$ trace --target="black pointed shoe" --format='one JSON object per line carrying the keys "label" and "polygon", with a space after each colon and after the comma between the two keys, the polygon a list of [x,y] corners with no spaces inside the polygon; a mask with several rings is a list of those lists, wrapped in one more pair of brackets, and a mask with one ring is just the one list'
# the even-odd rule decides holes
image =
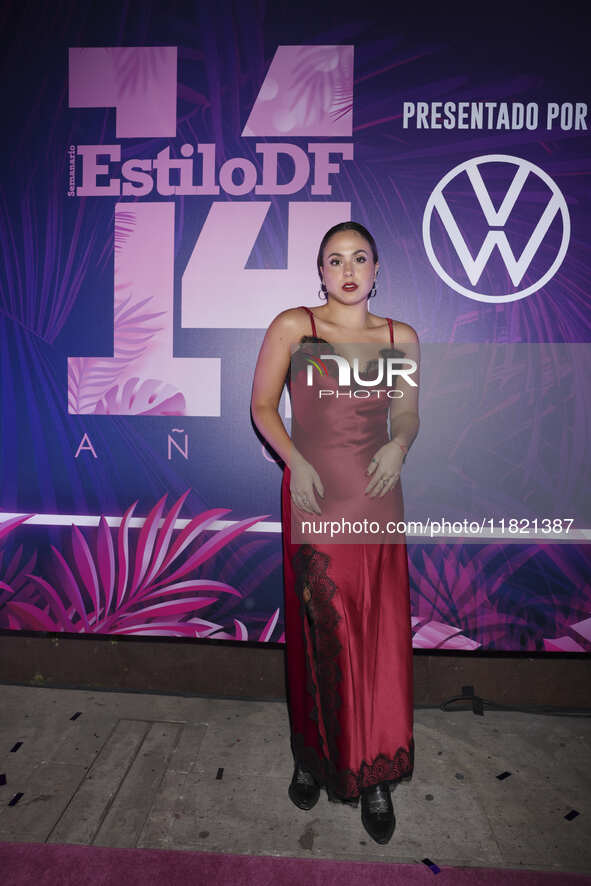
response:
{"label": "black pointed shoe", "polygon": [[320,788],[313,776],[298,764],[296,764],[291,782],[288,791],[289,797],[296,806],[304,810],[310,810],[317,803],[320,793]]}
{"label": "black pointed shoe", "polygon": [[382,783],[363,791],[361,797],[361,817],[363,825],[368,834],[378,843],[383,844],[387,843],[391,838],[395,828],[395,819],[389,786],[385,783]]}

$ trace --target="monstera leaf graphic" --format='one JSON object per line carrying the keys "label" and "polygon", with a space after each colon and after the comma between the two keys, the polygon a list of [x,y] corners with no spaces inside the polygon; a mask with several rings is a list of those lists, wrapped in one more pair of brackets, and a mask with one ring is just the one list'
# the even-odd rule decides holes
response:
{"label": "monstera leaf graphic", "polygon": [[140,415],[185,415],[186,404],[184,395],[172,385],[153,379],[142,381],[136,377],[129,379],[122,385],[116,385],[109,389],[96,405],[94,410],[95,414]]}
{"label": "monstera leaf graphic", "polygon": [[[221,595],[232,595],[241,599],[241,592],[223,581],[197,578],[193,575],[199,567],[228,546],[230,542],[267,515],[248,518],[217,531],[211,531],[211,524],[228,513],[229,509],[215,508],[196,515],[173,539],[175,522],[188,495],[189,489],[174,504],[164,518],[165,495],[158,501],[146,518],[134,545],[130,538],[129,526],[137,501],[126,510],[114,539],[105,517],[100,518],[94,555],[84,533],[76,526],[72,526],[73,561],[69,562],[53,544],[54,575],[52,581],[21,568],[18,573],[34,593],[6,603],[10,628],[40,631],[134,635],[161,635],[185,637],[216,637],[242,640],[249,639],[246,625],[234,618],[235,633],[229,634],[223,625],[203,618],[204,610],[219,601]],[[280,610],[276,610],[264,626],[258,639],[268,642],[277,623]],[[198,545],[196,540],[206,531],[212,534]],[[14,594],[14,587],[5,582],[9,594]],[[34,568],[34,561],[27,568]]]}
{"label": "monstera leaf graphic", "polygon": [[152,322],[162,316],[164,312],[148,312],[145,307],[152,298],[147,298],[130,305],[132,294],[123,299],[118,291],[116,295],[114,320],[117,331],[119,352],[114,358],[86,357],[70,358],[68,362],[68,408],[70,413],[78,414],[93,413],[99,400],[122,380],[133,362],[142,357],[149,348],[155,335],[163,329]]}

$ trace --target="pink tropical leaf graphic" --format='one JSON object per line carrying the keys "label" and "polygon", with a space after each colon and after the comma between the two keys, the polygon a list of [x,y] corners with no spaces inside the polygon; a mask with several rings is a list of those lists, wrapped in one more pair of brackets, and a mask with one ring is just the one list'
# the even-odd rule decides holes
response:
{"label": "pink tropical leaf graphic", "polygon": [[[107,239],[97,260],[97,267],[103,269],[108,262],[112,259],[113,252],[118,253],[122,251],[133,232],[137,221],[137,214],[132,211],[127,211],[120,208],[117,211],[113,210],[111,224],[114,229],[114,236],[113,241]],[[129,289],[129,283],[121,287],[116,286],[116,292],[122,288]]]}
{"label": "pink tropical leaf graphic", "polygon": [[11,614],[16,617],[20,624],[21,629],[37,631],[46,631],[55,632],[61,630],[58,622],[53,620],[46,612],[38,607],[28,603],[16,602],[11,602],[6,605]]}
{"label": "pink tropical leaf graphic", "polygon": [[[4,550],[0,551],[0,608],[17,593],[21,600],[27,600],[31,586],[27,576],[36,564],[37,556],[36,551],[27,559],[23,557],[23,547],[21,543],[6,564],[4,563],[6,554]],[[19,526],[34,515],[29,514],[0,521],[0,540],[4,540]]]}
{"label": "pink tropical leaf graphic", "polygon": [[270,638],[276,626],[279,616],[280,609],[276,609],[275,611],[263,629],[259,638],[259,641],[263,642],[267,642]]}
{"label": "pink tropical leaf graphic", "polygon": [[118,212],[114,213],[114,248],[117,252],[122,249],[134,230],[136,223],[136,213],[120,209]]}
{"label": "pink tropical leaf graphic", "polygon": [[[502,645],[507,633],[507,620],[497,607],[495,593],[511,574],[534,556],[536,545],[504,548],[498,545],[488,545],[482,548],[472,545],[452,545],[423,546],[409,558],[409,571],[418,608],[415,614],[422,626],[413,634],[413,645],[417,647],[472,649],[484,644],[471,639],[476,636],[486,638],[487,643],[498,642]],[[419,554],[420,564],[416,562]]]}
{"label": "pink tropical leaf graphic", "polygon": [[436,648],[472,650],[481,646],[481,644],[464,636],[457,627],[437,621],[428,621],[421,625],[413,634],[413,648]]}
{"label": "pink tropical leaf graphic", "polygon": [[299,53],[299,59],[294,69],[297,84],[293,91],[292,104],[304,102],[304,122],[308,124],[319,118],[323,112],[329,111],[330,116],[336,119],[349,113],[353,106],[352,55],[335,47],[327,54],[326,47],[302,47]]}
{"label": "pink tropical leaf graphic", "polygon": [[130,305],[132,294],[123,299],[116,293],[114,321],[117,332],[117,349],[114,357],[105,358],[95,357],[73,357],[68,360],[68,409],[71,414],[85,414],[95,412],[99,400],[108,392],[112,391],[126,374],[131,364],[145,354],[154,338],[162,330],[162,326],[154,325],[154,321],[165,312],[148,312],[144,308],[153,298],[144,299]]}
{"label": "pink tropical leaf graphic", "polygon": [[[13,600],[14,588],[7,582],[0,582],[0,592],[5,594],[10,626],[16,629],[52,631],[181,636],[188,637],[216,636],[248,640],[248,629],[241,621],[233,618],[234,634],[227,633],[223,625],[202,618],[203,612],[218,604],[222,595],[242,599],[241,592],[226,582],[188,575],[215,555],[223,552],[231,542],[267,515],[253,517],[233,523],[221,530],[212,531],[211,524],[230,512],[224,508],[215,508],[194,516],[173,540],[174,523],[188,494],[188,489],[164,517],[165,495],[153,506],[134,542],[130,536],[129,525],[137,503],[133,503],[124,514],[114,540],[105,517],[100,518],[94,550],[84,533],[74,524],[71,531],[73,563],[68,563],[62,553],[53,546],[53,580],[33,573],[34,559],[28,561],[26,574],[20,564],[21,553],[14,555],[8,568],[11,576],[27,582],[31,595],[26,599]],[[278,610],[265,627],[261,639],[269,640],[277,622]],[[210,535],[206,540],[198,538],[206,532]]]}
{"label": "pink tropical leaf graphic", "polygon": [[551,638],[544,638],[544,650],[549,651],[576,652],[591,652],[591,616],[567,625],[568,635]]}
{"label": "pink tropical leaf graphic", "polygon": [[166,62],[168,48],[159,46],[139,47],[125,47],[115,55],[115,67],[117,91],[119,95],[143,93],[151,80],[157,79],[162,67]]}
{"label": "pink tropical leaf graphic", "polygon": [[14,529],[34,515],[28,514],[23,516],[13,517],[0,522],[0,540],[7,536]]}
{"label": "pink tropical leaf graphic", "polygon": [[97,403],[94,409],[94,414],[141,415],[184,415],[186,410],[186,402],[183,393],[170,384],[154,379],[140,380],[137,376],[126,380],[124,384],[116,385],[109,389]]}
{"label": "pink tropical leaf graphic", "polygon": [[220,630],[210,634],[209,637],[216,639],[243,640],[248,640],[248,631],[245,625],[239,619],[234,619],[235,630],[233,634],[226,631]]}

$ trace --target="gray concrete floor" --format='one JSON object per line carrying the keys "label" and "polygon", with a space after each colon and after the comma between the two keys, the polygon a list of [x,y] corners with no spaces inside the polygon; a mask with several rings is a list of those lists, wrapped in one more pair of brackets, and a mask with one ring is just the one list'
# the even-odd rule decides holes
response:
{"label": "gray concrete floor", "polygon": [[[487,711],[482,718],[470,712],[445,713],[438,709],[415,710],[415,771],[411,781],[398,785],[392,795],[397,821],[394,837],[385,847],[372,842],[361,825],[360,810],[329,803],[325,791],[312,811],[300,811],[288,800],[287,789],[293,771],[286,703],[40,688],[0,685],[0,769],[7,781],[0,788],[0,841],[25,841],[245,853],[386,862],[417,863],[427,856],[440,866],[488,866],[591,873],[591,719]],[[572,808],[581,813],[570,821],[564,817]],[[18,791],[23,795],[13,807],[7,804]],[[506,770],[512,775],[500,781],[496,776]]]}

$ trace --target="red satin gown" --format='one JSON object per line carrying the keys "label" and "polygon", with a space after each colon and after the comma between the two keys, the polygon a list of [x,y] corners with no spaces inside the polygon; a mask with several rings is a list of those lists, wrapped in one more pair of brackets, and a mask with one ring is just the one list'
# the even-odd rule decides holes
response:
{"label": "red satin gown", "polygon": [[[405,538],[397,543],[292,543],[290,471],[286,465],[282,485],[282,503],[287,689],[292,751],[295,759],[326,788],[329,800],[357,805],[362,790],[384,781],[391,787],[412,775],[414,759],[412,644],[408,568]],[[294,361],[288,382],[292,407],[292,439],[297,440],[293,428],[298,427],[298,450],[317,470],[323,482],[322,516],[343,511],[337,487],[345,473],[353,484],[361,496],[370,479],[365,473],[371,458],[388,439],[387,415],[391,400],[332,398],[319,421],[318,412],[307,407],[304,369],[293,374]],[[370,501],[371,516],[402,518],[402,494],[399,482],[390,493]],[[313,341],[335,347],[317,337],[313,313],[307,308],[311,320]],[[392,321],[388,319],[391,349],[394,345]],[[336,378],[324,377],[322,387],[336,383]],[[367,513],[368,497],[363,497],[363,506]],[[322,519],[307,513],[306,518]]]}

